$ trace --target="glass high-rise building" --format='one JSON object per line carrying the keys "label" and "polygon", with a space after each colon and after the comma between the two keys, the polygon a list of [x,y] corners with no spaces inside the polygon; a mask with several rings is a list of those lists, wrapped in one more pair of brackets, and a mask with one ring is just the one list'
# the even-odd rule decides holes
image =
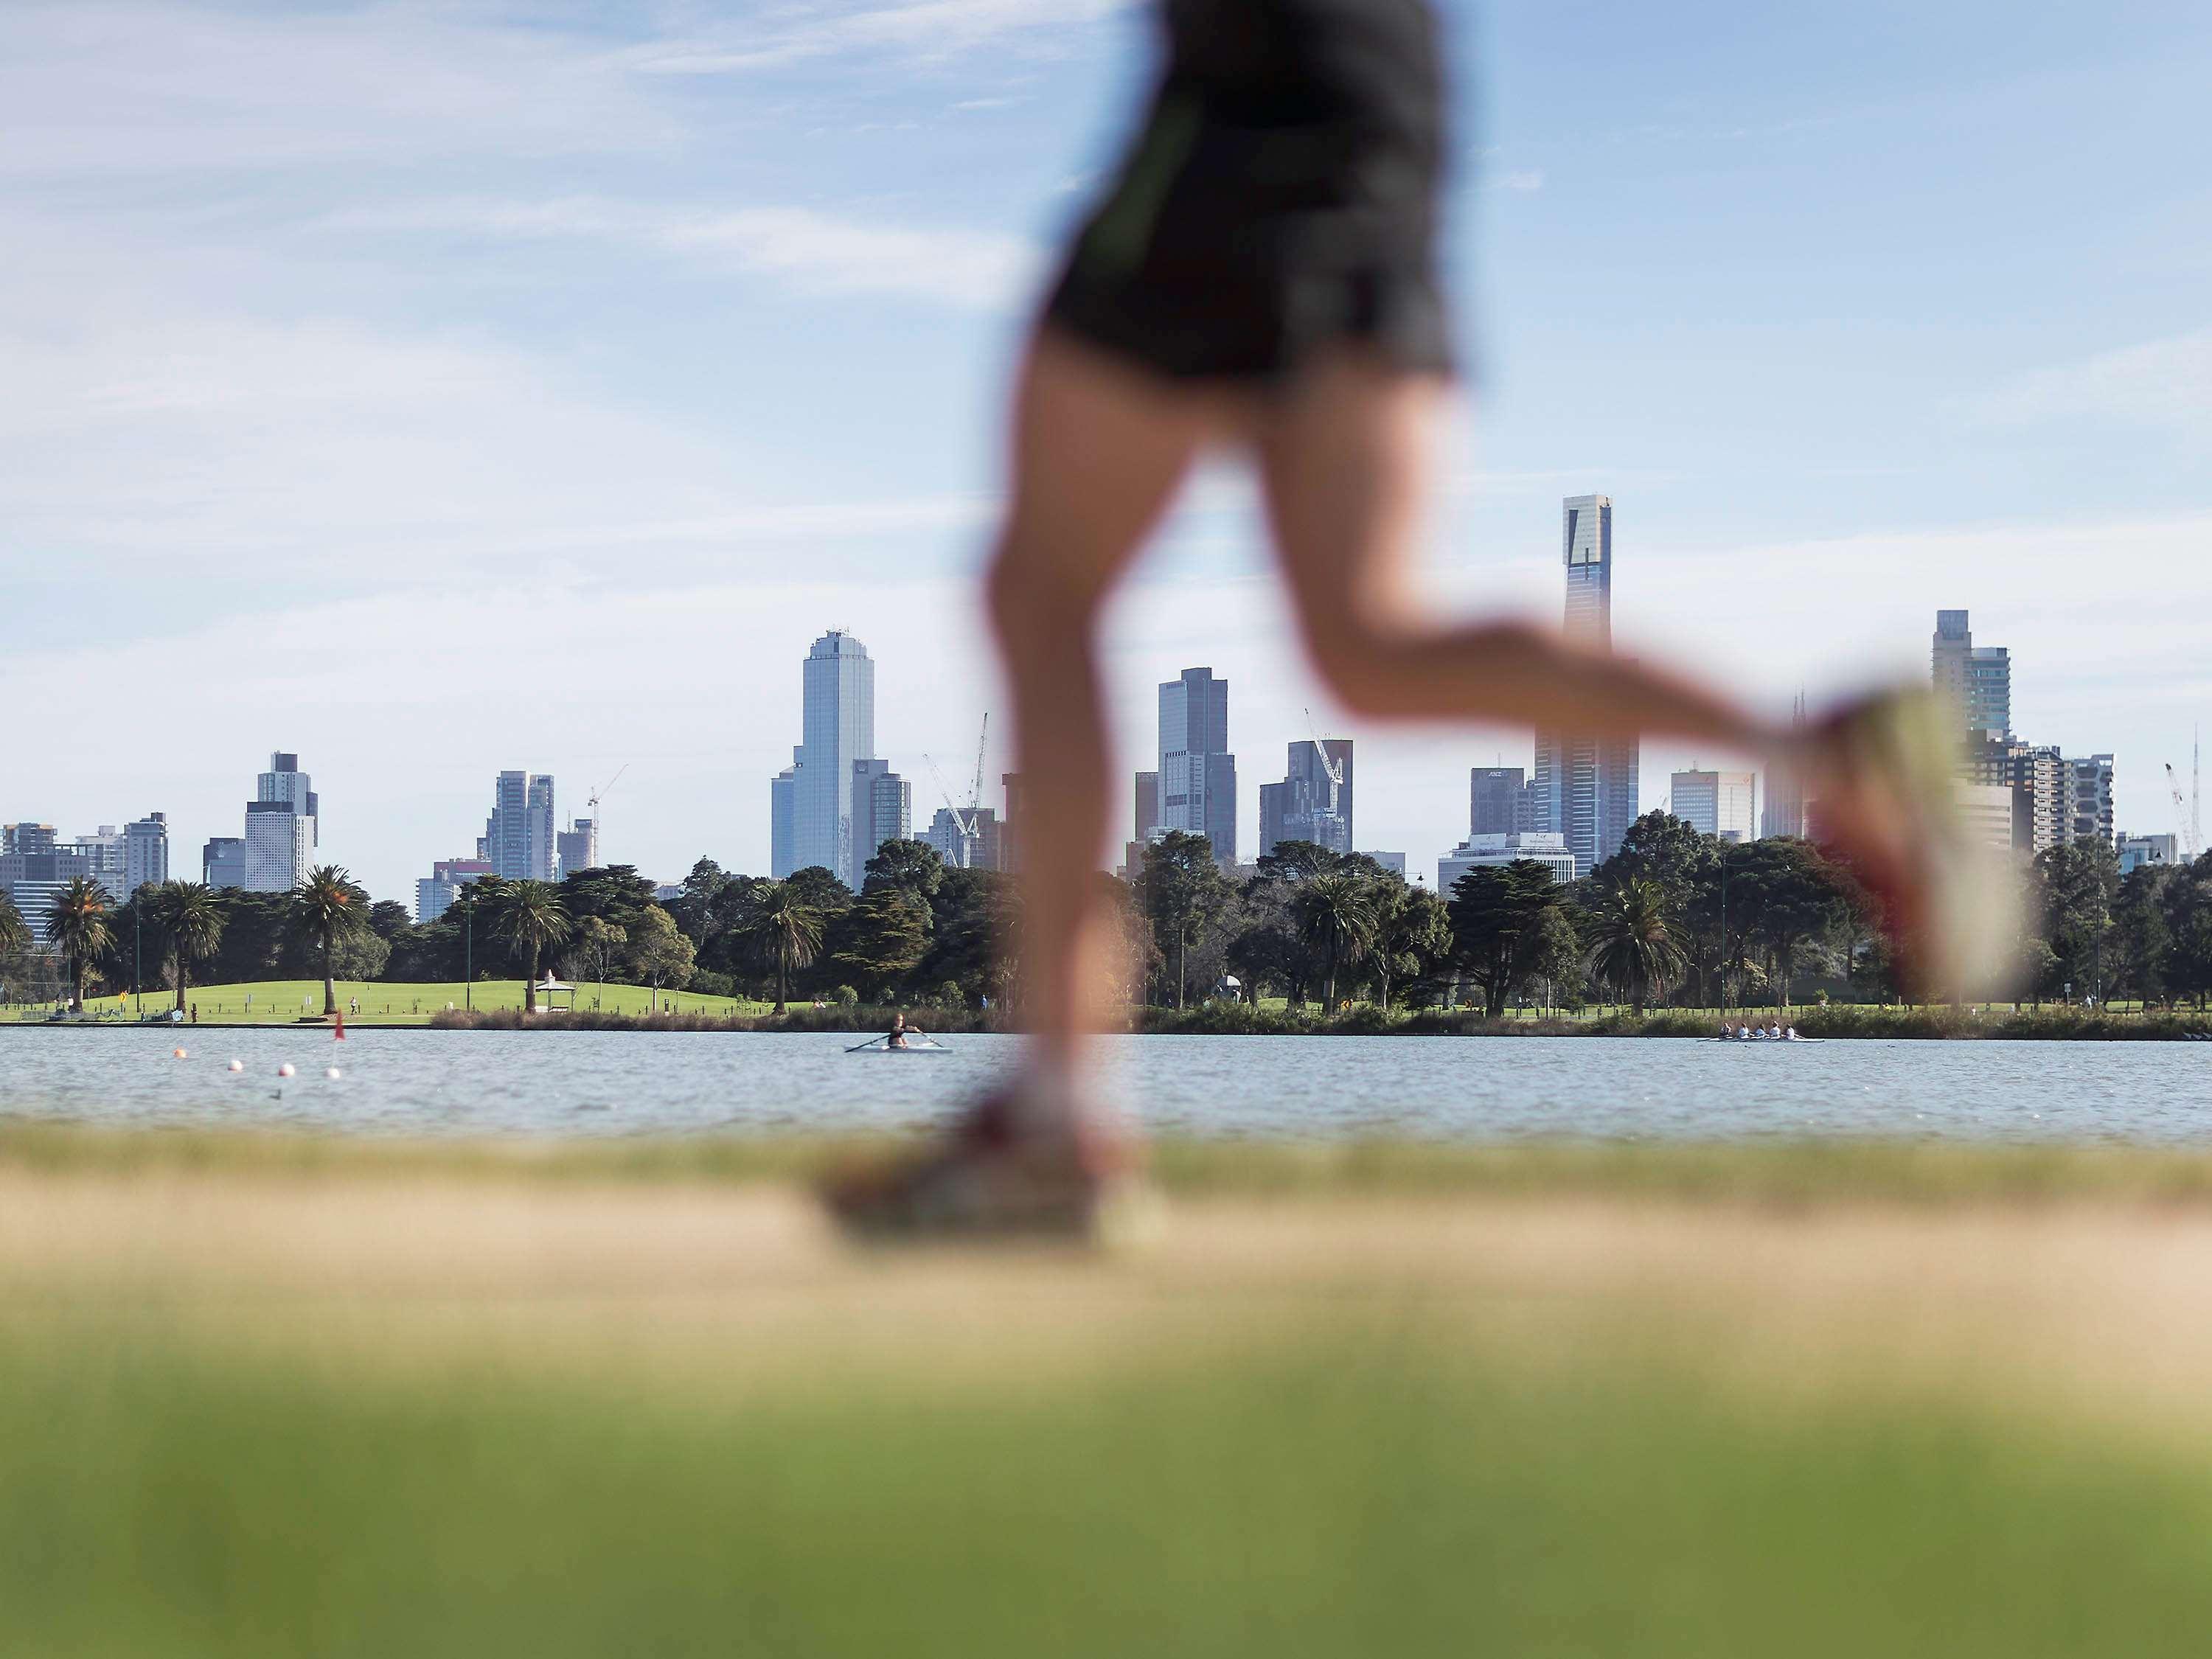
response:
{"label": "glass high-rise building", "polygon": [[245,856],[242,886],[246,891],[289,892],[307,875],[319,840],[319,804],[309,775],[300,770],[296,753],[272,752],[270,769],[257,776],[256,799],[247,804],[243,838]]}
{"label": "glass high-rise building", "polygon": [[855,889],[860,885],[866,860],[873,853],[874,805],[869,778],[854,763],[874,759],[874,665],[861,641],[842,630],[832,629],[813,642],[803,665],[802,743],[795,748],[793,766],[771,782],[772,871],[780,878],[808,867],[823,867]]}
{"label": "glass high-rise building", "polygon": [[1282,841],[1305,841],[1341,855],[1353,851],[1353,742],[1347,739],[1294,742],[1289,745],[1285,779],[1281,782],[1260,787],[1260,858],[1268,857]]}
{"label": "glass high-rise building", "polygon": [[1931,675],[1936,690],[1950,697],[1960,709],[1968,736],[2007,740],[2011,737],[2010,712],[2011,674],[2008,648],[1973,645],[1967,610],[1939,610],[1931,651]]}
{"label": "glass high-rise building", "polygon": [[484,858],[495,875],[507,880],[556,881],[561,877],[553,777],[504,770],[495,778],[494,806],[483,842]]}
{"label": "glass high-rise building", "polygon": [[1177,679],[1158,686],[1158,828],[1206,836],[1211,842],[1216,862],[1226,870],[1235,866],[1237,854],[1237,787],[1235,759],[1227,747],[1228,684],[1214,677],[1210,667],[1186,669]]}
{"label": "glass high-rise building", "polygon": [[1499,766],[1471,769],[1469,796],[1469,834],[1475,836],[1528,833],[1536,830],[1535,798],[1522,768]]}
{"label": "glass high-rise building", "polygon": [[[1559,833],[1576,860],[1578,875],[1585,875],[1618,850],[1638,810],[1640,744],[1633,738],[1620,741],[1541,727],[1536,732],[1534,775],[1531,781],[1536,832]],[[1609,496],[1592,495],[1567,498],[1563,504],[1563,562],[1565,573],[1565,624],[1567,638],[1579,644],[1609,650],[1612,643],[1613,504]]]}

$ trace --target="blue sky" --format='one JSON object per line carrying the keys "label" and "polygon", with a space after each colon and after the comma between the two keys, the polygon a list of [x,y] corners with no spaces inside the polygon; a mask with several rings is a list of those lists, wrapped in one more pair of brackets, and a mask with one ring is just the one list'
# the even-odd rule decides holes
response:
{"label": "blue sky", "polygon": [[[924,754],[964,777],[983,710],[1004,707],[974,624],[969,581],[996,493],[996,398],[1048,248],[1111,159],[1149,70],[1146,15],[1115,0],[871,0],[671,5],[14,3],[0,76],[0,815],[79,829],[167,809],[189,865],[205,836],[229,833],[267,750],[298,749],[325,801],[325,849],[386,894],[471,842],[501,766],[555,772],[566,810],[627,763],[606,807],[609,854],[672,879],[702,852],[738,869],[766,866],[767,781],[796,740],[799,658],[823,626],[853,628],[878,658],[880,748],[938,804]],[[1687,657],[1771,703],[1923,668],[1935,607],[1971,606],[1978,638],[2014,649],[2016,726],[2033,740],[2118,754],[2124,823],[2172,828],[2161,774],[2212,702],[2201,636],[2212,598],[2212,19],[2201,6],[1445,4],[1461,102],[1449,257],[1472,375],[1443,449],[1428,561],[1439,611],[1494,605],[1556,615],[1558,498],[1596,489],[1617,501],[1617,625],[1636,648]],[[1360,738],[1359,839],[1426,867],[1465,831],[1465,768],[1527,755],[1525,732],[1365,730],[1335,715],[1288,645],[1242,482],[1227,467],[1203,481],[1114,617],[1111,671],[1132,764],[1150,747],[1152,684],[1200,662],[1230,678],[1247,842],[1285,744],[1317,726]],[[1647,802],[1675,763],[1720,758],[1648,746]]]}

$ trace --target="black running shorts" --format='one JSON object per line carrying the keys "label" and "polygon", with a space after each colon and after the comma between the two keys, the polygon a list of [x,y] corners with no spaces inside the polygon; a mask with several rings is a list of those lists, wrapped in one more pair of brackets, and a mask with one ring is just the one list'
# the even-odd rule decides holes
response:
{"label": "black running shorts", "polygon": [[1091,343],[1175,379],[1279,381],[1295,374],[1321,347],[1354,341],[1409,371],[1449,372],[1451,356],[1433,248],[1443,149],[1443,100],[1435,18],[1425,0],[1162,0],[1169,63],[1144,127],[1110,191],[1083,226],[1046,309],[1051,321]]}

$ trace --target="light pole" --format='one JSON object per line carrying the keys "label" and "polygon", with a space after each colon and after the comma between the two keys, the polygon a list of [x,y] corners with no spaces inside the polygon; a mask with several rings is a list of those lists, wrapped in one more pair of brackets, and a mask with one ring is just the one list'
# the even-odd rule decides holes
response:
{"label": "light pole", "polygon": [[471,891],[465,888],[461,899],[465,917],[465,1009],[472,1011],[472,933],[475,902]]}
{"label": "light pole", "polygon": [[143,1021],[143,901],[135,896],[132,902],[134,929],[134,1006],[137,1017]]}

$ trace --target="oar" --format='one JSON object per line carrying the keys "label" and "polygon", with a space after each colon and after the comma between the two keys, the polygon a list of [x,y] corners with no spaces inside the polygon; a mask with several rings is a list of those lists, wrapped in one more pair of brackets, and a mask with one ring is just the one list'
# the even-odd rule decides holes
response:
{"label": "oar", "polygon": [[876,1047],[886,1040],[882,1037],[876,1037],[859,1045],[847,1048],[844,1052],[848,1054],[860,1052]]}

